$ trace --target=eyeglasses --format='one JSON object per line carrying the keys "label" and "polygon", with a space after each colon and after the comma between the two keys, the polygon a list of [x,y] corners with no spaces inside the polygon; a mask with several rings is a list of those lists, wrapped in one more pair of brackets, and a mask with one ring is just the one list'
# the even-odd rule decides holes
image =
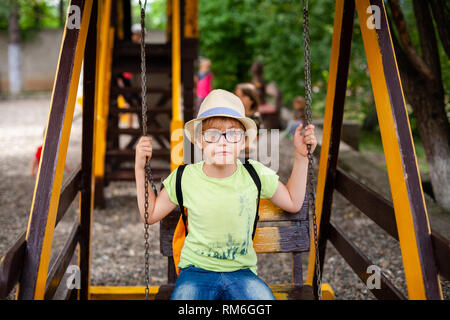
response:
{"label": "eyeglasses", "polygon": [[227,131],[223,133],[217,130],[206,130],[203,134],[203,138],[205,142],[212,143],[216,143],[220,140],[221,136],[224,136],[227,142],[232,143],[237,143],[241,141],[243,136],[244,136],[244,132],[240,130],[233,130]]}

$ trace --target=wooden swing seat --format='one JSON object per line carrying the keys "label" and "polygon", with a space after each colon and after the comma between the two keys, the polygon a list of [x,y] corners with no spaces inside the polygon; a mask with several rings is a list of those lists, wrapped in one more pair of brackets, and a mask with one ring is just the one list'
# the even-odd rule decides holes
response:
{"label": "wooden swing seat", "polygon": [[[89,300],[144,300],[145,296],[145,286],[115,286],[110,287],[106,286],[90,286]],[[277,300],[314,300],[314,296],[312,287],[306,285],[302,286],[291,284],[279,284],[275,285],[269,285],[269,286]],[[149,287],[149,300],[169,300],[175,285],[176,284],[166,284],[161,286],[153,286]]]}
{"label": "wooden swing seat", "polygon": [[[308,202],[306,197],[300,212],[294,213],[287,213],[274,205],[267,199],[261,199],[259,212],[260,218],[258,226],[256,230],[254,241],[254,247],[257,254],[262,253],[292,253],[292,283],[282,284],[268,284],[277,299],[284,300],[305,300],[314,299],[313,291],[311,286],[303,285],[302,264],[301,253],[309,251],[310,242],[308,212]],[[169,299],[175,284],[176,278],[172,254],[172,241],[173,235],[180,213],[177,209],[169,215],[160,223],[160,248],[163,255],[168,257],[168,284],[158,287],[152,287],[152,292],[154,299]]]}

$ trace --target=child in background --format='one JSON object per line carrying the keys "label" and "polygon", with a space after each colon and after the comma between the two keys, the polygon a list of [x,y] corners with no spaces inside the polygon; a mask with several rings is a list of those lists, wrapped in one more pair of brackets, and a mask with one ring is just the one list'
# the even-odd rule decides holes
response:
{"label": "child in background", "polygon": [[[32,177],[36,177],[40,162],[43,145],[42,143],[36,150],[33,160],[31,161],[30,168],[30,174]],[[71,170],[66,164],[65,167],[66,172],[70,173],[72,171]],[[45,138],[45,131],[44,129],[43,137]]]}
{"label": "child in background", "polygon": [[[250,175],[238,157],[241,151],[256,138],[256,123],[245,115],[245,110],[241,100],[235,95],[224,90],[218,89],[212,91],[202,103],[197,118],[185,123],[185,131],[187,138],[201,149],[205,160],[185,166],[181,182],[183,197],[183,206],[187,209],[188,231],[177,267],[181,269],[171,299],[194,300],[228,300],[275,299],[270,289],[264,281],[257,276],[257,258],[252,239],[253,224],[255,220],[258,191]],[[314,126],[310,125],[301,133],[302,125],[295,132],[293,143],[295,150],[292,172],[287,184],[280,182],[277,173],[256,160],[249,160],[261,182],[261,191],[260,198],[268,198],[275,205],[285,211],[294,213],[300,210],[305,196],[308,165],[308,143],[312,153],[317,144],[314,134]],[[154,224],[161,220],[176,208],[178,204],[175,187],[178,167],[163,182],[164,187],[157,196],[151,191],[148,195],[148,224]],[[145,171],[146,157],[152,158],[152,137],[141,137],[136,148],[135,172],[138,207],[142,221],[145,222]]]}
{"label": "child in background", "polygon": [[242,83],[237,85],[235,89],[235,93],[241,100],[244,106],[245,110],[245,115],[251,119],[255,121],[258,131],[259,131],[261,124],[261,120],[260,115],[258,111],[259,102],[258,91],[256,87],[251,83]]}
{"label": "child in background", "polygon": [[[42,150],[43,145],[42,145],[38,147],[35,153],[35,155],[30,165],[30,174],[32,177],[36,177],[39,166]],[[66,164],[65,167],[65,171],[70,174],[71,170]]]}
{"label": "child in background", "polygon": [[289,137],[289,138],[293,137],[296,130],[299,125],[305,126],[304,125],[306,120],[305,117],[305,110],[304,110],[306,105],[305,100],[302,96],[297,96],[293,101],[293,106],[294,110],[293,119],[288,122],[287,128],[286,128],[284,137]]}
{"label": "child in background", "polygon": [[200,58],[199,65],[199,71],[195,77],[196,87],[197,103],[194,112],[194,117],[196,117],[198,113],[201,104],[205,98],[211,91],[213,88],[213,80],[214,76],[211,70],[211,60],[204,58]]}

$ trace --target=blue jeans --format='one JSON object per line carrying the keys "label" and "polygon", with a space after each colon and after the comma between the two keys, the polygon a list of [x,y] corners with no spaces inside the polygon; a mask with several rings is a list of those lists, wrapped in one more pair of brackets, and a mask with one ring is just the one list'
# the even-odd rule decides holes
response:
{"label": "blue jeans", "polygon": [[232,272],[216,272],[206,270],[192,266],[183,269],[182,267],[170,300],[276,300],[268,285],[249,269],[243,269]]}

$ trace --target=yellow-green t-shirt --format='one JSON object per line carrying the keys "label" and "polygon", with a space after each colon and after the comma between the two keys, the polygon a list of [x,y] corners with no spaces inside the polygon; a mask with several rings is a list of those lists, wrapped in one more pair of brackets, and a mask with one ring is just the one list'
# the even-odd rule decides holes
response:
{"label": "yellow-green t-shirt", "polygon": [[[242,269],[249,268],[257,275],[257,258],[253,246],[252,235],[257,203],[257,188],[252,178],[239,159],[237,159],[237,169],[231,176],[224,178],[215,178],[207,176],[202,170],[204,161],[186,166],[183,173],[181,186],[183,195],[183,203],[188,212],[188,223],[189,231],[182,249],[178,267],[183,268],[190,265],[207,270],[219,272],[230,272]],[[279,177],[276,172],[257,161],[250,160],[261,181],[261,198],[271,198],[277,189]],[[178,205],[175,186],[177,168],[162,182],[172,202]]]}

